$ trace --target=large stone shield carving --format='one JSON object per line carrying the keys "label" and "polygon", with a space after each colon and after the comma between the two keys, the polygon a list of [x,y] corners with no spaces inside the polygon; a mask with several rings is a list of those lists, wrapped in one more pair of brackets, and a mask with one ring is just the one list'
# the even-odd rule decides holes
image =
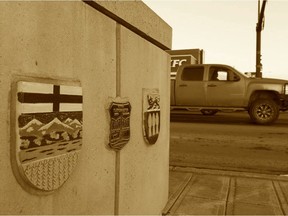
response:
{"label": "large stone shield carving", "polygon": [[159,90],[157,89],[143,89],[143,131],[144,137],[147,143],[151,144],[155,144],[158,138],[160,131],[160,122],[161,124],[160,117],[160,99]]}
{"label": "large stone shield carving", "polygon": [[57,189],[65,183],[76,166],[82,146],[82,88],[78,86],[57,85],[44,83],[20,81],[16,87],[16,128],[16,136],[14,148],[14,152],[12,160],[16,162],[18,169],[16,176],[20,177],[21,185],[26,188],[29,185],[35,189],[46,192],[50,192]]}

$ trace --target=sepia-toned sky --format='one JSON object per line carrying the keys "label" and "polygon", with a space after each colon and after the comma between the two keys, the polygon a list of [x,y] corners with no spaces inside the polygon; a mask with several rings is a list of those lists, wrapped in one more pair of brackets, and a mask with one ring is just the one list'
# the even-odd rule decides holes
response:
{"label": "sepia-toned sky", "polygon": [[[147,5],[167,23],[173,28],[172,50],[202,48],[205,53],[205,63],[218,63],[231,65],[242,72],[252,72],[256,70],[256,26],[258,14],[258,0],[142,0]],[[268,0],[266,5],[265,14],[265,25],[262,34],[262,53],[263,77],[281,78],[288,79],[288,0]]]}

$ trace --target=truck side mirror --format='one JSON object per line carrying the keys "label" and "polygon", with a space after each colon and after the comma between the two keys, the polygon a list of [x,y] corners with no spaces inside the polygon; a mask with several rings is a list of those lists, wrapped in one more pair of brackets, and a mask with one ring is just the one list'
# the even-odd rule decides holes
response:
{"label": "truck side mirror", "polygon": [[238,75],[234,74],[233,79],[232,81],[236,82],[240,80],[240,77]]}

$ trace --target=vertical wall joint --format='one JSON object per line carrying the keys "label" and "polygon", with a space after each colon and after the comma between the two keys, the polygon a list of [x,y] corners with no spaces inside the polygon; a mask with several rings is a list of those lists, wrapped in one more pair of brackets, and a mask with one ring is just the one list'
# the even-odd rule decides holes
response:
{"label": "vertical wall joint", "polygon": [[[116,23],[116,97],[120,97],[121,95],[121,25],[118,23]],[[116,151],[115,166],[115,194],[114,211],[114,215],[119,215],[119,203],[120,183],[120,151]]]}

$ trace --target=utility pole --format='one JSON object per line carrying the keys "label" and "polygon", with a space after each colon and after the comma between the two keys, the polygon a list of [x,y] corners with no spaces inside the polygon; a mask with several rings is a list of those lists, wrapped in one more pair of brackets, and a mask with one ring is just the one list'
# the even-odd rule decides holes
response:
{"label": "utility pole", "polygon": [[260,0],[258,0],[258,22],[256,28],[256,77],[258,78],[262,78],[262,71],[261,54],[261,31],[263,30],[264,26],[263,27],[264,18],[264,14],[265,8],[267,1],[268,0],[263,0],[262,6],[260,12]]}

